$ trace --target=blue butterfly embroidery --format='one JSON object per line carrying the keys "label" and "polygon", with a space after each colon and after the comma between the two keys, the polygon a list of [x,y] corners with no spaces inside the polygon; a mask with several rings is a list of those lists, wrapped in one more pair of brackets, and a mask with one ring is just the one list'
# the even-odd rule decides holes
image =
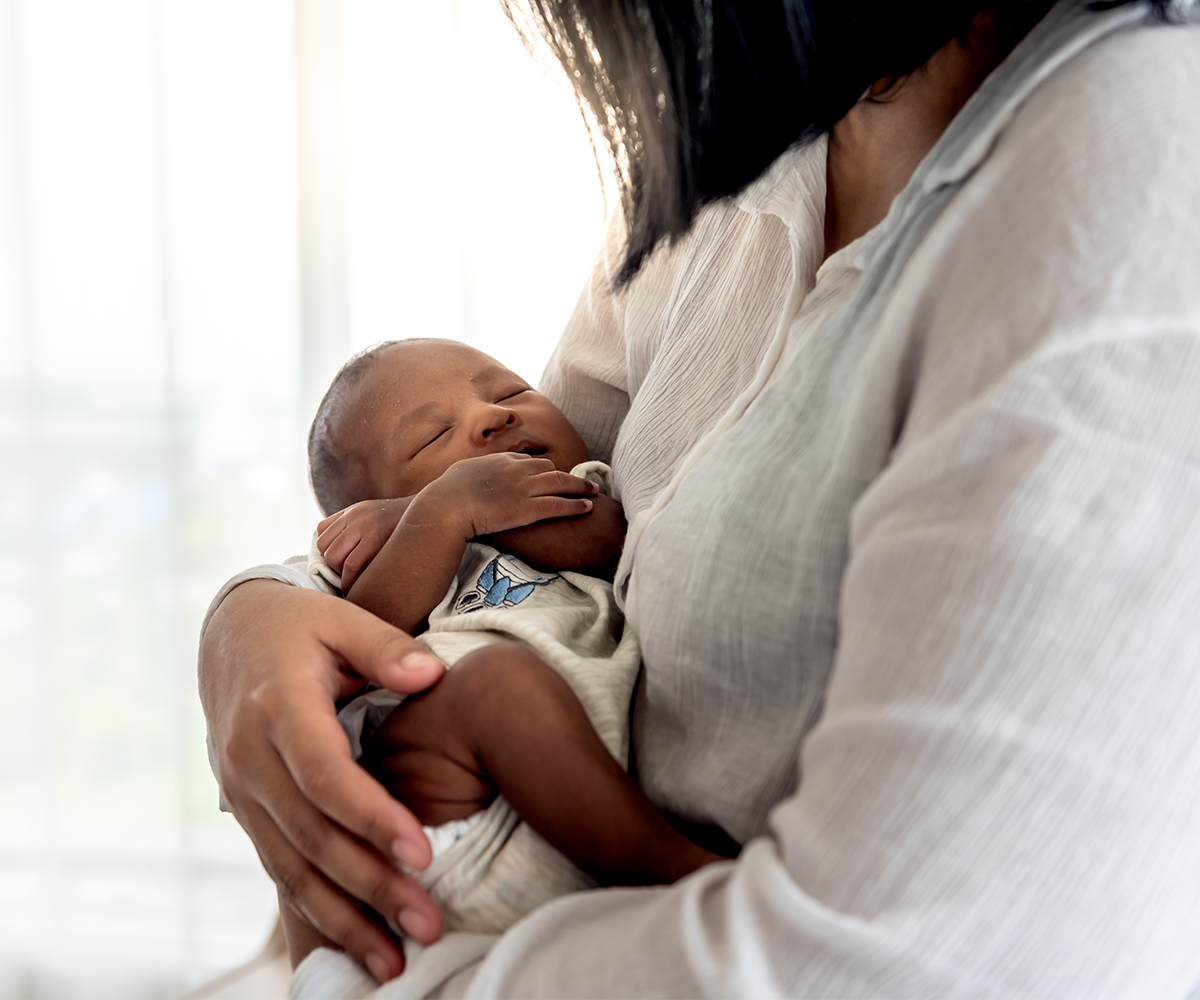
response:
{"label": "blue butterfly embroidery", "polygon": [[539,586],[543,586],[553,581],[557,576],[546,577],[533,572],[511,556],[500,555],[490,561],[477,579],[474,590],[463,595],[456,604],[456,612],[466,613],[488,607],[513,607],[522,602]]}

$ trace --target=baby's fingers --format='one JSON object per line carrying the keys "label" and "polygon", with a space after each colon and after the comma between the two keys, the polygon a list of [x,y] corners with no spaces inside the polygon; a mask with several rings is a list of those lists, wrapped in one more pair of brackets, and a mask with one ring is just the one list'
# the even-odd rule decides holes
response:
{"label": "baby's fingers", "polygon": [[529,502],[530,506],[530,511],[535,517],[530,523],[558,518],[579,516],[589,513],[593,508],[593,501],[589,499],[574,498],[553,495],[532,498]]}
{"label": "baby's fingers", "polygon": [[318,524],[316,544],[317,548],[326,559],[330,559],[329,550],[345,532],[349,524],[344,515],[344,511],[323,520]]}
{"label": "baby's fingers", "polygon": [[573,496],[578,495],[593,496],[599,493],[599,488],[596,483],[558,470],[552,470],[531,476],[529,482],[534,488],[533,495],[539,496],[558,495]]}
{"label": "baby's fingers", "polygon": [[[330,566],[338,573],[344,573],[344,566],[348,556],[358,547],[362,540],[360,531],[349,527],[333,539],[323,554]],[[320,539],[318,539],[318,548],[320,548]]]}
{"label": "baby's fingers", "polygon": [[351,510],[351,506],[328,515],[319,521],[316,529],[319,535],[323,535],[331,527]]}
{"label": "baby's fingers", "polygon": [[378,548],[361,540],[345,558],[342,566],[338,571],[341,576],[341,583],[343,594],[348,593],[358,577],[371,562],[378,553]]}

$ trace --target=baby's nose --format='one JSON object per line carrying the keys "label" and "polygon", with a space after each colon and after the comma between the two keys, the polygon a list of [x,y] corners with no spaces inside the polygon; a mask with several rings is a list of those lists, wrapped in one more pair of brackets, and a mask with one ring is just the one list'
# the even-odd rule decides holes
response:
{"label": "baby's nose", "polygon": [[477,427],[477,434],[484,442],[493,434],[506,428],[515,423],[517,419],[516,413],[510,409],[493,404],[482,406]]}

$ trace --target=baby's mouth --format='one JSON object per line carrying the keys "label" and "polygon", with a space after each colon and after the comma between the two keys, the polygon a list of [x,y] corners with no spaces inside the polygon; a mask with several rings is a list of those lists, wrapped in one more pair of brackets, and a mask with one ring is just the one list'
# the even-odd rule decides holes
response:
{"label": "baby's mouth", "polygon": [[507,449],[507,451],[517,453],[535,456],[545,455],[547,449],[528,441],[522,440]]}

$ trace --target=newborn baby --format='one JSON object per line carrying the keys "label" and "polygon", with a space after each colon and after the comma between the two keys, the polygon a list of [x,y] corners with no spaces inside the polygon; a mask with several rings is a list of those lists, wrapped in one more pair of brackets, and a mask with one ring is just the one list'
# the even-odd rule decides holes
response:
{"label": "newborn baby", "polygon": [[608,469],[588,459],[581,437],[556,407],[501,364],[461,342],[427,339],[385,343],[351,360],[336,377],[318,410],[309,440],[310,474],[318,501],[329,516],[319,524],[308,571],[315,580],[419,638],[452,669],[430,692],[406,698],[378,688],[351,701],[339,714],[357,756],[426,826],[436,858],[418,878],[442,908],[446,929],[500,931],[544,900],[598,884],[668,883],[718,857],[675,831],[626,774],[629,703],[639,663],[636,641],[623,627],[609,582],[623,543],[625,526],[621,506],[607,494]]}

